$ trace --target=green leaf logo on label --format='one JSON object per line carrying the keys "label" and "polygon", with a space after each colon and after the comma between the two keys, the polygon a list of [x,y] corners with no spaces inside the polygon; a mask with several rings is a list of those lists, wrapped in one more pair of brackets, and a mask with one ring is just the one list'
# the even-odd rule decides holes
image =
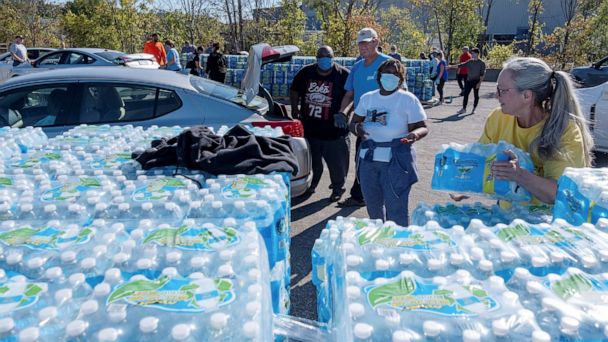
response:
{"label": "green leaf logo on label", "polygon": [[498,309],[499,305],[478,283],[466,286],[462,286],[456,283],[440,286],[429,280],[416,277],[401,277],[396,281],[381,285],[371,285],[364,289],[368,302],[373,309],[384,306],[404,311],[420,311],[449,316],[477,316]]}
{"label": "green leaf logo on label", "polygon": [[4,233],[0,233],[0,243],[13,247],[23,246],[35,250],[62,249],[72,245],[83,244],[89,242],[93,234],[93,230],[89,228],[84,228],[78,231],[66,231],[51,227],[38,228],[26,227],[22,227]]}
{"label": "green leaf logo on label", "polygon": [[0,315],[10,314],[12,312],[30,307],[37,302],[41,294],[47,291],[47,286],[43,283],[13,282],[8,282],[4,283],[0,283]]}
{"label": "green leaf logo on label", "polygon": [[156,179],[150,183],[146,186],[135,190],[132,196],[133,200],[138,201],[158,201],[165,200],[169,198],[172,192],[176,190],[186,188],[185,184],[182,180],[174,178],[165,177],[165,178]]}
{"label": "green leaf logo on label", "polygon": [[6,177],[0,177],[0,187],[5,187],[12,186],[14,184],[12,178]]}
{"label": "green leaf logo on label", "polygon": [[498,232],[498,238],[506,242],[516,242],[523,245],[536,245],[549,244],[561,247],[572,247],[574,242],[588,237],[583,233],[574,229],[563,227],[560,229],[563,231],[546,227],[534,226],[528,226],[524,224],[516,224],[516,225],[500,229]]}
{"label": "green leaf logo on label", "polygon": [[229,185],[225,186],[222,190],[222,194],[225,198],[234,199],[242,198],[243,199],[252,199],[256,198],[256,193],[267,185],[268,185],[268,182],[262,179],[255,177],[242,177],[234,181]]}
{"label": "green leaf logo on label", "polygon": [[449,235],[441,231],[414,231],[402,229],[398,230],[391,226],[387,227],[381,227],[377,229],[371,229],[361,230],[359,234],[358,241],[361,246],[369,244],[378,244],[387,247],[399,247],[417,250],[430,250],[446,248],[450,248],[456,245]]}
{"label": "green leaf logo on label", "polygon": [[[582,293],[592,291],[595,287],[592,281],[583,274],[573,274],[562,278],[562,279],[554,282],[551,286],[551,288],[555,294],[556,294],[561,298],[566,301],[574,296],[582,294]],[[601,294],[604,295],[605,293]]]}
{"label": "green leaf logo on label", "polygon": [[31,168],[38,165],[47,163],[52,160],[60,160],[62,156],[58,153],[51,152],[45,153],[38,157],[31,156],[30,158],[20,160],[11,164],[12,167],[26,169]]}
{"label": "green leaf logo on label", "polygon": [[215,279],[203,278],[199,279],[173,278],[163,276],[154,280],[145,279],[130,281],[115,288],[107,300],[107,304],[123,301],[129,304],[143,306],[167,311],[190,312],[207,312],[228,304],[235,299],[232,281],[228,279]]}
{"label": "green leaf logo on label", "polygon": [[109,155],[105,158],[96,160],[91,163],[91,167],[95,169],[114,169],[127,162],[131,160],[131,154],[127,153],[118,153]]}
{"label": "green leaf logo on label", "polygon": [[82,177],[78,181],[74,182],[70,182],[46,191],[41,195],[41,200],[45,202],[60,201],[68,201],[73,202],[83,193],[90,190],[97,189],[101,188],[101,183],[98,179],[94,178]]}
{"label": "green leaf logo on label", "polygon": [[204,227],[192,227],[182,226],[178,228],[167,228],[154,230],[145,238],[143,243],[153,243],[164,246],[169,246],[187,250],[194,250],[213,251],[231,246],[237,244],[240,240],[237,230],[230,227],[219,228],[214,226]]}

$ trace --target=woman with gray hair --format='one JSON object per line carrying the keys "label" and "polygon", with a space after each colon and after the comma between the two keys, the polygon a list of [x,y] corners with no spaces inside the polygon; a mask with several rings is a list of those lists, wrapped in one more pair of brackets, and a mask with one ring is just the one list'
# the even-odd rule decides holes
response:
{"label": "woman with gray hair", "polygon": [[515,182],[526,189],[534,196],[533,203],[543,202],[553,205],[557,190],[557,181],[566,167],[590,167],[593,160],[592,154],[593,140],[575,94],[573,84],[568,74],[562,71],[554,71],[542,60],[535,58],[515,58],[506,62],[498,78],[496,94],[501,107],[494,110],[487,119],[483,134],[479,141],[483,143],[496,143],[502,139],[531,154],[535,168],[535,173],[520,168],[517,158],[511,151],[506,151],[510,161],[497,161],[492,164],[492,171],[494,177]]}

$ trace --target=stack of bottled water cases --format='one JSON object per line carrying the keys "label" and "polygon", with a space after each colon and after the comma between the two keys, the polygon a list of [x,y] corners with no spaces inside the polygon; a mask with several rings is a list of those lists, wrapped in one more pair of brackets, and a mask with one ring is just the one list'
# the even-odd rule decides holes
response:
{"label": "stack of bottled water cases", "polygon": [[319,320],[330,324],[335,340],[360,341],[464,340],[468,341],[565,340],[606,340],[608,331],[605,310],[608,285],[608,236],[590,224],[573,226],[559,219],[552,223],[531,224],[522,220],[490,226],[477,219],[472,220],[467,228],[459,225],[444,230],[433,220],[423,226],[400,227],[390,222],[340,218],[329,222],[315,243],[312,253],[312,279],[317,291],[317,307]]}
{"label": "stack of bottled water cases", "polygon": [[492,226],[501,223],[509,223],[518,218],[530,223],[549,223],[553,220],[552,211],[552,207],[547,205],[531,205],[527,206],[514,204],[508,208],[502,208],[498,205],[485,205],[479,202],[471,204],[459,204],[451,202],[444,204],[440,204],[430,205],[421,201],[414,210],[411,216],[411,221],[413,225],[423,226],[430,221],[434,221],[444,228],[450,228],[457,225],[467,227],[473,219],[481,220],[485,225]]}
{"label": "stack of bottled water cases", "polygon": [[0,159],[7,159],[28,151],[28,149],[41,147],[46,143],[48,139],[45,133],[39,128],[27,127],[23,129],[4,127],[0,127]]}
{"label": "stack of bottled water cases", "polygon": [[462,242],[463,248],[480,263],[484,260],[492,261],[492,270],[506,280],[507,287],[519,295],[524,306],[536,313],[538,322],[543,330],[550,334],[554,340],[608,340],[608,320],[605,314],[608,302],[605,298],[608,293],[608,235],[587,223],[580,226],[574,226],[561,219],[557,219],[551,224],[530,224],[520,220],[514,220],[510,225],[484,226],[480,221],[473,221],[467,231],[468,235]]}
{"label": "stack of bottled water cases", "polygon": [[525,188],[519,186],[514,182],[496,179],[492,175],[491,166],[494,161],[507,161],[508,157],[505,151],[510,150],[518,157],[520,167],[533,173],[534,167],[530,155],[503,140],[497,144],[489,144],[473,143],[465,145],[454,143],[444,144],[435,157],[434,171],[431,185],[433,189],[446,191],[467,192],[485,194],[493,198],[519,202],[528,201],[532,198],[530,194]]}
{"label": "stack of bottled water cases", "polygon": [[[195,171],[187,171],[187,177],[172,176],[176,168],[143,171],[131,159],[130,151],[146,149],[152,140],[176,136],[183,131],[182,127],[82,126],[47,141],[44,149],[33,149],[34,145],[27,146],[27,152],[1,160],[0,195],[0,247],[1,288],[7,289],[5,310],[0,310],[0,339],[41,340],[88,339],[131,341],[136,340],[155,340],[168,336],[176,340],[227,340],[244,339],[264,341],[272,338],[271,312],[286,313],[289,309],[289,191],[287,175],[221,176],[213,180]],[[252,129],[254,133],[269,136],[284,135],[269,127]],[[177,317],[166,312],[181,313]],[[268,269],[268,259],[274,267]]]}
{"label": "stack of bottled water cases", "polygon": [[[297,72],[306,65],[312,64],[316,62],[315,57],[309,56],[294,56],[292,60],[286,63],[279,63],[265,64],[262,68],[260,78],[263,87],[270,91],[273,97],[289,97],[289,89]],[[413,93],[422,101],[430,101],[433,95],[433,85],[430,79],[431,69],[431,62],[427,60],[417,60],[403,59],[402,62],[407,69],[406,82],[408,90]],[[240,88],[241,81],[243,80],[247,66],[247,56],[237,55],[227,55],[228,66],[225,83],[237,88]],[[348,57],[338,57],[334,59],[336,63],[349,69],[356,63],[356,58]],[[202,65],[205,65],[208,55],[201,55]]]}
{"label": "stack of bottled water cases", "polygon": [[608,169],[604,168],[566,168],[563,174],[558,181],[558,188],[554,210],[554,217],[564,219],[573,224],[577,225],[587,222],[595,224],[602,219],[608,218]]}
{"label": "stack of bottled water cases", "polygon": [[468,236],[464,228],[458,226],[446,231],[431,221],[425,226],[400,227],[391,222],[339,218],[330,222],[313,247],[313,281],[317,289],[319,319],[329,323],[335,341],[414,341],[433,340],[442,341],[519,340],[550,341],[550,336],[538,326],[534,313],[524,307],[516,294],[508,289],[503,278],[495,275],[487,262],[480,263],[461,246]]}
{"label": "stack of bottled water cases", "polygon": [[253,221],[238,227],[227,223],[219,227],[204,220],[188,220],[178,227],[127,230],[122,224],[99,220],[88,226],[62,221],[17,222],[4,221],[0,238],[3,245],[0,278],[2,309],[0,313],[0,338],[4,340],[35,341],[84,340],[115,341],[155,341],[163,339],[174,341],[219,340],[244,340],[267,341],[272,337],[270,294],[265,248]]}

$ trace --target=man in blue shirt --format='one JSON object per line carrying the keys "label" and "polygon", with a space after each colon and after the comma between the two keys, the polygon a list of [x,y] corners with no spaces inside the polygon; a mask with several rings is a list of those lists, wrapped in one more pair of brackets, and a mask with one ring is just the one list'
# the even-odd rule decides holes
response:
{"label": "man in blue shirt", "polygon": [[[346,128],[348,120],[348,113],[353,105],[355,109],[362,95],[368,92],[379,89],[376,74],[381,63],[392,57],[378,52],[379,40],[378,35],[374,29],[370,28],[362,28],[357,35],[357,43],[362,59],[355,63],[347,79],[345,87],[346,92],[341,103],[340,113],[335,114],[343,119]],[[364,206],[365,203],[358,180],[356,178],[350,191],[350,197],[338,204],[345,207],[354,206]],[[358,151],[361,141],[357,137],[356,144],[356,150]],[[358,157],[356,154],[355,159],[355,165],[357,165]]]}

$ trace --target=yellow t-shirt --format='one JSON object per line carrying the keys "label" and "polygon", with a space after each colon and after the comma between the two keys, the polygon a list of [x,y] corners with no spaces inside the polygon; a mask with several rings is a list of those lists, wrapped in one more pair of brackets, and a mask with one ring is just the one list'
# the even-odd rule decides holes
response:
{"label": "yellow t-shirt", "polygon": [[[560,177],[566,167],[585,167],[585,156],[584,156],[582,135],[579,128],[575,123],[571,121],[563,134],[559,148],[560,154],[550,159],[542,160],[535,151],[530,153],[535,169],[535,174],[539,176],[556,180]],[[496,108],[489,116],[486,121],[483,134],[478,141],[481,143],[498,143],[501,139],[512,144],[523,151],[530,152],[529,149],[531,143],[541,132],[546,120],[546,118],[532,127],[527,128],[523,128],[518,125],[516,117],[502,112],[500,108]],[[535,197],[533,203],[540,203]]]}

